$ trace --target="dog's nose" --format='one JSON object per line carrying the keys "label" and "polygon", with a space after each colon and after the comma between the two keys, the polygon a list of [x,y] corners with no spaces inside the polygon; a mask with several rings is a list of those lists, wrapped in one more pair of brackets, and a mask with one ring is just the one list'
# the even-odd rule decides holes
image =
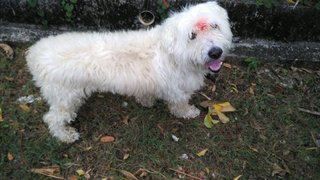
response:
{"label": "dog's nose", "polygon": [[223,52],[223,50],[219,47],[214,47],[210,49],[208,53],[208,56],[213,59],[217,59],[220,58]]}

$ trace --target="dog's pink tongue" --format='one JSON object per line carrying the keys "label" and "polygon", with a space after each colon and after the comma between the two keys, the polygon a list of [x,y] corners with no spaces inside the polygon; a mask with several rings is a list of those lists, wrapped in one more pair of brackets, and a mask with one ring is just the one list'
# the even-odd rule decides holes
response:
{"label": "dog's pink tongue", "polygon": [[206,64],[207,68],[208,68],[212,71],[216,71],[220,70],[221,67],[223,63],[221,60],[213,60],[211,61]]}

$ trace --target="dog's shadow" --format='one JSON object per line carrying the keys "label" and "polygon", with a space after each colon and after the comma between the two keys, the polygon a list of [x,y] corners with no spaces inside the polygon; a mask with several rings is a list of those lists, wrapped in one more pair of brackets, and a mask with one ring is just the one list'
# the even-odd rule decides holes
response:
{"label": "dog's shadow", "polygon": [[[78,115],[76,119],[72,124],[81,134],[82,137],[89,138],[97,137],[102,134],[112,132],[116,129],[121,128],[125,123],[125,119],[129,117],[131,119],[144,118],[142,119],[148,120],[152,116],[165,116],[169,118],[172,116],[169,111],[165,103],[161,101],[156,101],[153,107],[150,108],[144,107],[140,104],[136,102],[134,97],[130,97],[118,95],[115,95],[111,93],[95,93],[90,97],[88,98],[78,111]],[[155,124],[158,122],[154,122]]]}

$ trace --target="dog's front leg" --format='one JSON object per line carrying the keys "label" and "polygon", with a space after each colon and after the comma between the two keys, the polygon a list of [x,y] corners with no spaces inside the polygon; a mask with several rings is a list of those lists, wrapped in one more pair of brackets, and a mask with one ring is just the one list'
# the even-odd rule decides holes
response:
{"label": "dog's front leg", "polygon": [[198,116],[200,114],[200,110],[195,107],[194,105],[190,105],[187,100],[183,102],[175,103],[169,103],[169,108],[171,113],[175,115],[176,117],[188,119],[190,118],[194,118]]}

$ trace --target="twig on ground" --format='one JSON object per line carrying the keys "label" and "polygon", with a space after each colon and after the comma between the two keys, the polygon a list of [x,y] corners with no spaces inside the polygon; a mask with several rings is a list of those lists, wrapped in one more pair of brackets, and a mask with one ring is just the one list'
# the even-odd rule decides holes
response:
{"label": "twig on ground", "polygon": [[193,176],[184,172],[170,168],[169,169],[175,172],[189,177],[193,179],[199,180],[203,180],[204,179],[194,176]]}
{"label": "twig on ground", "polygon": [[298,110],[303,112],[315,115],[320,116],[320,112],[308,110],[309,109],[299,108],[298,109]]}
{"label": "twig on ground", "polygon": [[212,100],[212,99],[202,92],[199,92],[199,94],[206,98],[208,100]]}
{"label": "twig on ground", "polygon": [[299,3],[299,0],[297,0],[293,8],[294,10]]}
{"label": "twig on ground", "polygon": [[[33,172],[35,173],[43,175],[54,179],[67,180],[65,178],[58,176],[48,174],[39,172]],[[31,172],[32,172],[32,171],[31,170]]]}

